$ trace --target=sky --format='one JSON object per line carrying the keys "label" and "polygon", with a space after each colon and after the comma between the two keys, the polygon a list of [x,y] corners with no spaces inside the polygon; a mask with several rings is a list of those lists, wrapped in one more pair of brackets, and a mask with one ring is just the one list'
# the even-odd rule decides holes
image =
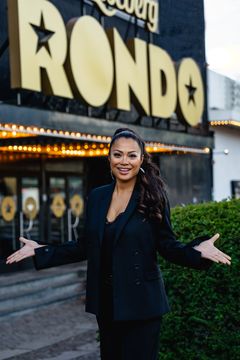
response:
{"label": "sky", "polygon": [[240,0],[204,0],[205,14],[206,38],[206,53],[207,63],[209,64],[209,68],[215,71],[223,74],[240,81]]}

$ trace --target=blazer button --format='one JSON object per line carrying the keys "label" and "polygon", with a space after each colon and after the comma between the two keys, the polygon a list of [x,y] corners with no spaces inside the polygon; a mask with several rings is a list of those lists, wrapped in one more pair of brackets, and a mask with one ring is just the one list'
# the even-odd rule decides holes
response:
{"label": "blazer button", "polygon": [[136,285],[140,285],[141,283],[139,279],[136,279],[135,282]]}
{"label": "blazer button", "polygon": [[138,270],[140,266],[137,264],[135,264],[134,267],[135,270]]}
{"label": "blazer button", "polygon": [[45,252],[49,252],[49,248],[45,248]]}
{"label": "blazer button", "polygon": [[134,255],[138,255],[139,253],[138,249],[137,251],[136,249],[134,252]]}

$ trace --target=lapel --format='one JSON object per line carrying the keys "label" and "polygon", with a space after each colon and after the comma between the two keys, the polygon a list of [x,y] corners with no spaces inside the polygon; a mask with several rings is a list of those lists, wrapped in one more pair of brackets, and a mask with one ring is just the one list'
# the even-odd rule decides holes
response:
{"label": "lapel", "polygon": [[114,241],[114,245],[115,247],[120,237],[121,233],[122,232],[130,217],[133,213],[137,206],[138,194],[138,192],[135,185],[135,187],[134,190],[128,203],[127,207],[125,211],[119,219],[118,221],[118,225],[117,230],[115,234]]}
{"label": "lapel", "polygon": [[115,186],[115,181],[110,184],[110,185],[106,187],[98,204],[97,203],[99,214],[98,212],[98,216],[96,218],[96,227],[98,230],[99,243],[101,246],[102,238],[103,240],[104,229],[107,213],[111,202],[112,196]]}
{"label": "lapel", "polygon": [[[115,186],[115,182],[113,182],[107,187],[106,188],[98,205],[99,207],[99,214],[96,220],[96,226],[98,229],[99,244],[101,245],[104,233],[104,230],[107,213],[111,202],[112,196]],[[119,219],[118,222],[118,226],[117,231],[115,235],[114,242],[115,246],[119,238],[124,227],[128,221],[130,217],[136,208],[137,204],[138,194],[139,194],[137,189],[135,185],[134,191],[131,196],[125,211]]]}

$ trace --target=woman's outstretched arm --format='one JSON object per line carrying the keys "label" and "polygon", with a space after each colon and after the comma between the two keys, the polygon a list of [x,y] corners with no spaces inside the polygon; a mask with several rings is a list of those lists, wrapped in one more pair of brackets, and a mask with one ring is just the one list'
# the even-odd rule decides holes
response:
{"label": "woman's outstretched arm", "polygon": [[87,257],[85,243],[85,241],[75,242],[73,241],[58,245],[41,245],[34,241],[26,239],[22,237],[19,240],[25,245],[20,249],[15,252],[8,257],[6,263],[10,264],[21,261],[29,257],[33,257],[34,264],[37,270],[76,262],[85,260]]}
{"label": "woman's outstretched arm", "polygon": [[34,265],[37,270],[71,263],[82,261],[87,259],[87,246],[86,225],[88,216],[89,202],[89,198],[86,207],[86,211],[85,228],[79,242],[74,241],[61,244],[57,245],[43,245],[39,244],[35,241],[26,239],[21,236],[19,240],[24,244],[23,247],[18,250],[12,254],[8,257],[6,263],[10,264],[21,261],[29,257],[33,257]]}
{"label": "woman's outstretched arm", "polygon": [[46,246],[45,245],[41,245],[36,242],[36,241],[26,239],[23,237],[18,238],[23,245],[24,246],[9,256],[8,257],[6,261],[6,264],[10,264],[21,261],[26,258],[27,258],[31,257],[35,255],[35,249],[42,247]]}
{"label": "woman's outstretched arm", "polygon": [[165,259],[176,264],[193,268],[198,269],[206,269],[210,267],[213,262],[217,262],[229,265],[231,264],[231,257],[224,253],[214,246],[215,241],[219,238],[219,234],[217,234],[212,237],[200,237],[192,241],[187,244],[184,244],[177,240],[174,233],[172,229],[170,217],[170,209],[168,201],[164,210],[162,223],[156,226],[157,237],[158,251]]}
{"label": "woman's outstretched arm", "polygon": [[197,245],[193,246],[194,249],[201,252],[202,259],[203,258],[208,259],[214,262],[230,265],[231,265],[231,257],[220,250],[214,245],[215,241],[219,238],[220,234],[215,234],[214,236],[207,240],[202,241],[199,245]]}
{"label": "woman's outstretched arm", "polygon": [[62,244],[56,245],[43,245],[31,240],[26,239],[21,236],[19,240],[25,245],[17,251],[10,255],[7,259],[6,263],[11,264],[22,260],[29,257],[33,257],[34,264],[36,269],[38,270],[51,267],[68,264],[85,260],[87,259],[87,238],[86,231],[90,205],[91,193],[90,193],[87,200],[86,205],[86,209],[85,224],[84,229],[79,241],[66,242]]}

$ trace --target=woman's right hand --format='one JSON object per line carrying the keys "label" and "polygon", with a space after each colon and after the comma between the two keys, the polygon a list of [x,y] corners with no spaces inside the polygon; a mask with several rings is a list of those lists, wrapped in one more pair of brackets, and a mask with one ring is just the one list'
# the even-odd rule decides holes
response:
{"label": "woman's right hand", "polygon": [[47,246],[45,245],[41,245],[36,242],[32,240],[29,240],[23,237],[20,237],[19,240],[25,245],[12,254],[7,258],[6,264],[10,264],[21,261],[22,260],[26,258],[31,257],[35,255],[35,249],[40,247]]}

